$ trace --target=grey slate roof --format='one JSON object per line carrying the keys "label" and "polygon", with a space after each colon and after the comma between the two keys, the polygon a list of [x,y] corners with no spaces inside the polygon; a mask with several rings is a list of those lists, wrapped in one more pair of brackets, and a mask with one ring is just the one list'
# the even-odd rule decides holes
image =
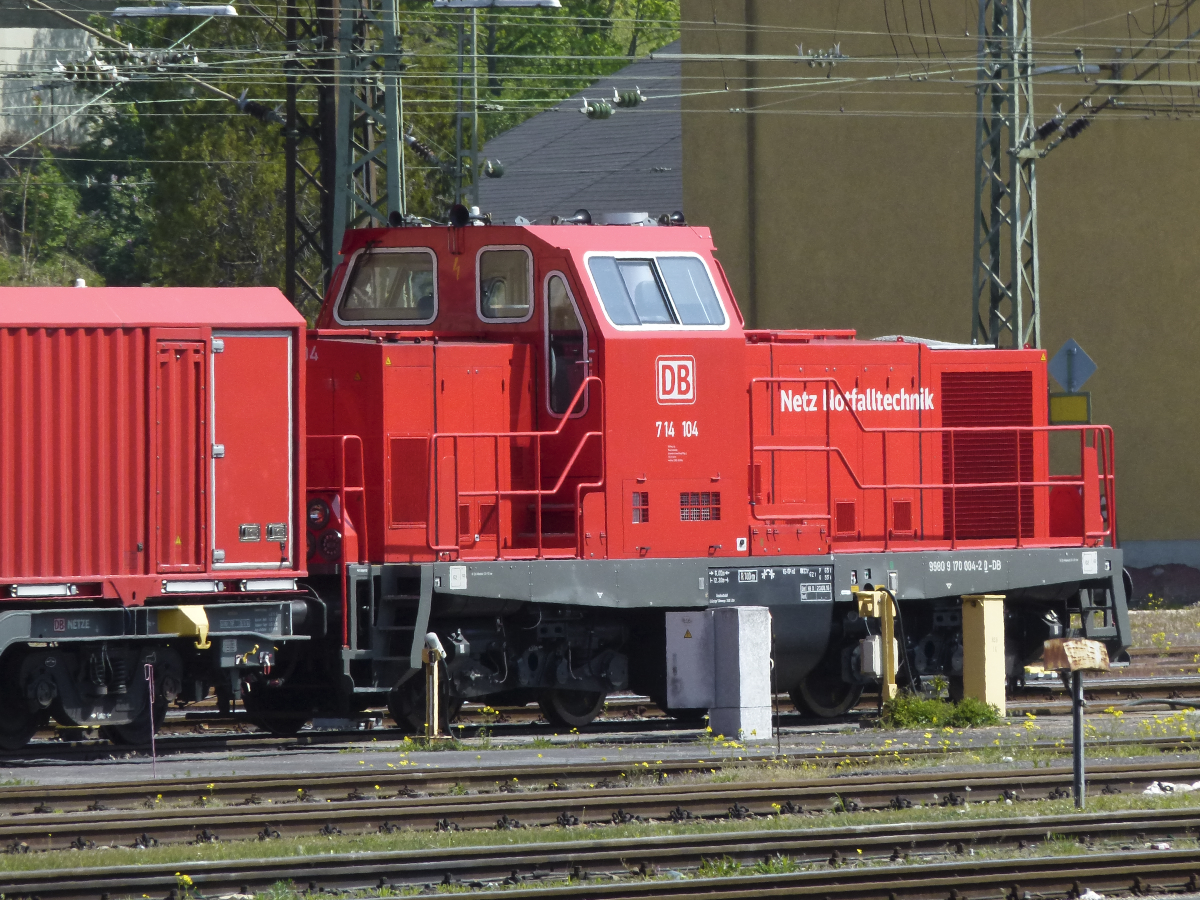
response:
{"label": "grey slate roof", "polygon": [[[517,215],[546,224],[552,214],[569,216],[582,207],[594,215],[605,212],[647,212],[654,216],[682,209],[682,143],[680,105],[680,62],[642,59],[593,84],[588,89],[487,142],[481,156],[501,160],[506,171],[501,179],[481,178],[480,209],[493,215],[493,221],[511,223]],[[632,89],[637,85],[649,101],[632,109],[616,109],[609,120],[591,120],[579,112],[584,98],[612,101],[615,89]],[[662,52],[679,52],[679,41],[661,48]]]}

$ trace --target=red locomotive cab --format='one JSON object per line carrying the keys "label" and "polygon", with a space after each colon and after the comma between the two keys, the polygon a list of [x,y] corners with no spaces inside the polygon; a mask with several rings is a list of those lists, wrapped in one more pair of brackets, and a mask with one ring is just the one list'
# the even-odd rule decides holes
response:
{"label": "red locomotive cab", "polygon": [[[341,499],[371,562],[521,558],[623,558],[733,554],[745,532],[745,429],[744,338],[738,312],[716,264],[707,232],[688,228],[565,225],[546,227],[409,228],[348,232],[340,268],[308,350],[310,496],[323,502],[344,483],[363,486],[362,521],[354,521],[353,498]],[[310,529],[310,559],[318,571],[331,562],[320,534]],[[361,441],[361,455],[344,458],[348,439]]]}

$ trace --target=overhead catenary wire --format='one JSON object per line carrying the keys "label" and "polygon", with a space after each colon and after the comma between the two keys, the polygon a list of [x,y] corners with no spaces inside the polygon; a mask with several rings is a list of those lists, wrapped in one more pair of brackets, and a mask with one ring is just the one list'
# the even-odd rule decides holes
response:
{"label": "overhead catenary wire", "polygon": [[[974,56],[953,47],[954,36],[943,35],[931,21],[933,37],[947,41],[939,51],[916,49],[901,62],[919,72],[923,80],[908,83],[917,71],[860,76],[840,72],[833,78],[785,78],[767,73],[739,79],[735,91],[703,89],[705,78],[715,82],[721,79],[687,73],[680,77],[681,91],[659,94],[660,98],[692,100],[723,93],[777,95],[749,109],[735,103],[725,110],[684,108],[683,115],[729,112],[746,115],[848,116],[922,118],[972,115],[955,107],[965,92],[943,89],[949,83],[970,89],[970,82],[952,79],[974,74]],[[523,110],[525,114],[555,109],[565,93],[588,75],[519,70],[546,61],[531,54],[495,54],[492,58],[517,68],[506,72],[504,110],[480,110],[481,119]],[[265,41],[255,46],[200,48],[211,75],[227,86],[255,84],[268,89],[271,83],[284,83],[286,55]],[[453,73],[430,68],[453,58],[455,54],[426,51],[409,54],[405,81],[424,95],[405,99],[414,111],[445,109],[452,100]],[[849,98],[884,97],[907,103],[911,98],[923,98],[935,107],[923,109],[892,108],[868,101],[866,109],[840,104],[837,109],[774,108],[816,102],[832,90]],[[211,98],[196,97],[129,99],[131,105],[178,104],[174,110],[148,115],[219,116],[201,109],[207,101],[237,102],[234,93],[211,84],[216,89]],[[738,29],[777,34],[838,34],[843,40],[852,35],[881,37],[888,31],[737,25]],[[1098,39],[1094,41],[1038,40],[1034,46],[1066,55],[1072,46],[1100,47],[1110,56],[1114,42]],[[1053,100],[1073,94],[1071,81],[1039,82],[1040,97]],[[166,72],[140,78],[138,83],[165,84],[188,80],[205,83],[191,73]],[[562,27],[567,17],[506,13],[503,20],[537,20],[541,27]],[[862,56],[842,62],[843,69],[897,62],[891,57]],[[631,60],[617,56],[563,56],[563,61],[622,64]],[[446,24],[433,13],[401,11],[405,23]],[[286,16],[273,16],[257,7],[244,18],[259,18],[267,23],[284,21]],[[348,54],[316,52],[305,56],[310,60],[345,59]],[[923,26],[921,31],[907,27],[903,33],[916,39],[931,33]],[[1109,17],[1075,27],[1074,32],[1118,17]],[[926,63],[940,54],[941,67],[932,71]],[[1112,109],[1115,118],[1134,114],[1133,110]],[[873,91],[868,86],[881,81],[885,88]],[[748,60],[769,61],[762,56],[747,56]],[[662,23],[666,20],[646,19],[637,21]],[[281,102],[277,98],[261,101],[268,104]],[[582,21],[587,17],[569,17],[571,21]],[[944,100],[949,108],[938,108]],[[313,102],[302,98],[301,105]]]}

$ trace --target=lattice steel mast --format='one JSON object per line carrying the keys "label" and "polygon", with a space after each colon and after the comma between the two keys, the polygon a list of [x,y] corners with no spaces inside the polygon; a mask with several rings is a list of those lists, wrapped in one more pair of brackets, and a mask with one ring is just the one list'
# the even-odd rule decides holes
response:
{"label": "lattice steel mast", "polygon": [[[287,38],[289,51],[287,107],[286,294],[301,309],[319,304],[339,259],[342,237],[347,228],[384,224],[406,215],[404,162],[400,129],[403,109],[401,74],[403,70],[396,0],[315,0],[315,5],[302,12],[294,0],[288,7]],[[315,101],[315,112],[306,116],[300,107],[303,100]]]}
{"label": "lattice steel mast", "polygon": [[979,0],[977,109],[972,307],[972,340],[979,343],[1016,348],[1041,345],[1040,296],[1038,269],[1036,176],[1037,150],[1032,147],[1036,132],[1033,116],[1033,67],[1030,0]]}
{"label": "lattice steel mast", "polygon": [[[297,0],[290,0],[286,10],[285,35],[288,53],[286,67],[285,208],[285,294],[300,310],[320,305],[329,276],[332,240],[332,201],[328,176],[333,170],[336,151],[335,108],[335,9],[332,0],[317,0],[302,13]],[[308,100],[309,114],[300,109],[303,100]]]}

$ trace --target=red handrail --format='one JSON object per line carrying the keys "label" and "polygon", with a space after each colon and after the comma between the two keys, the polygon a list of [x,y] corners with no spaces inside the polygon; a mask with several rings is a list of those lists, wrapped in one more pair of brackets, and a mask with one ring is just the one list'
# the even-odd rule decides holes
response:
{"label": "red handrail", "polygon": [[[1116,507],[1113,435],[1111,426],[1097,425],[1052,426],[892,427],[868,427],[863,423],[836,379],[828,377],[758,377],[750,380],[750,448],[752,464],[757,453],[824,453],[826,458],[826,513],[760,514],[756,500],[751,499],[752,517],[758,521],[828,520],[831,524],[829,538],[833,540],[832,516],[832,461],[835,456],[858,490],[884,492],[884,522],[882,532],[885,548],[892,543],[891,529],[887,527],[887,495],[893,490],[948,491],[950,496],[950,526],[948,530],[951,548],[957,545],[956,511],[958,490],[974,488],[1013,488],[1018,496],[1016,546],[1021,547],[1027,542],[1021,531],[1021,489],[1040,487],[1077,487],[1086,492],[1086,471],[1082,459],[1091,436],[1091,446],[1101,454],[1099,476],[1107,511],[1107,527],[1099,531],[1088,531],[1085,523],[1080,539],[1083,545],[1092,540],[1116,542]],[[831,443],[832,403],[825,403],[825,445],[785,444],[757,444],[754,420],[754,384],[767,384],[770,400],[774,395],[769,386],[786,383],[822,383],[830,385],[845,402],[845,408],[836,410],[839,414],[848,412],[862,434],[879,434],[882,440],[883,481],[877,484],[866,482],[858,475],[840,447]],[[888,480],[888,435],[949,435],[950,472],[954,472],[955,435],[1012,433],[1017,448],[1015,481],[967,482],[893,482]],[[1052,476],[1053,480],[1022,479],[1019,450],[1022,434],[1076,433],[1080,435],[1081,472],[1079,478]]]}
{"label": "red handrail", "polygon": [[[502,558],[503,511],[502,498],[535,497],[535,530],[537,534],[536,558],[544,556],[542,520],[542,500],[560,492],[587,443],[593,439],[598,441],[601,455],[598,481],[577,484],[575,488],[576,555],[583,556],[581,517],[583,492],[601,489],[604,485],[605,460],[604,449],[605,415],[601,379],[593,374],[584,378],[554,431],[484,432],[435,432],[430,439],[429,514],[427,518],[427,544],[435,553],[460,551],[457,509],[460,498],[468,497],[490,497],[496,499],[497,558]],[[439,440],[453,440],[454,458],[457,459],[459,440],[492,440],[494,447],[494,490],[463,491],[459,489],[457,463],[454,468],[454,502],[455,544],[438,544],[439,525],[441,518],[437,448]],[[600,430],[584,432],[553,487],[548,490],[542,487],[541,452],[541,439],[561,435],[590,386],[593,382],[597,391],[595,399],[600,411]],[[500,488],[500,442],[502,438],[508,440],[531,438],[533,442],[535,489],[516,490]]]}

